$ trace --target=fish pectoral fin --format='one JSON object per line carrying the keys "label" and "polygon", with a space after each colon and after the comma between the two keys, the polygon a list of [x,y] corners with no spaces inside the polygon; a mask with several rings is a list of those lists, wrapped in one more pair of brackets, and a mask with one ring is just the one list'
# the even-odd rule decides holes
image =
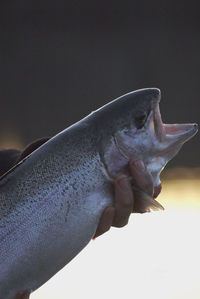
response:
{"label": "fish pectoral fin", "polygon": [[136,200],[135,200],[133,212],[138,213],[143,213],[153,211],[157,211],[164,210],[164,208],[159,202],[154,199],[149,195],[143,191],[138,188],[134,186],[132,186],[133,189],[136,194]]}

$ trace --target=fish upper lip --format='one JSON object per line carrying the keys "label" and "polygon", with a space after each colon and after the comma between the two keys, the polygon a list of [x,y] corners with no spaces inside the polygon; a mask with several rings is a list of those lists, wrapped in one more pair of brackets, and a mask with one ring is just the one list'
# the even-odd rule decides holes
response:
{"label": "fish upper lip", "polygon": [[189,139],[197,132],[198,126],[196,123],[190,124],[163,124],[161,116],[159,107],[159,103],[156,103],[154,107],[153,108],[153,115],[154,129],[155,135],[160,143],[164,142],[165,143],[169,143],[169,146],[166,147],[164,151],[166,151],[170,150],[170,148],[179,144],[183,144],[185,142]]}
{"label": "fish upper lip", "polygon": [[159,106],[159,103],[158,102],[154,105],[153,110],[153,115],[154,131],[156,136],[159,141],[162,142],[164,138],[165,134],[164,135],[163,123],[161,117]]}

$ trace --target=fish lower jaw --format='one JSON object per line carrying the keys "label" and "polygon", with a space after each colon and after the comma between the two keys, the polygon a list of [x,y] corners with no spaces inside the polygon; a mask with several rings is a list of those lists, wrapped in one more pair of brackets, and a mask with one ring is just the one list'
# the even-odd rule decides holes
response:
{"label": "fish lower jaw", "polygon": [[191,124],[175,124],[173,125],[163,124],[164,129],[165,133],[165,142],[176,144],[183,144],[190,139],[197,133],[198,129],[198,125],[195,123]]}

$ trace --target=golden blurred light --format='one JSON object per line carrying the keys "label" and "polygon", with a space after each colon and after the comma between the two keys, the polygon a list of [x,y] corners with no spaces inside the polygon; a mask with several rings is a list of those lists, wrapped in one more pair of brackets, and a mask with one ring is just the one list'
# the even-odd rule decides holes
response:
{"label": "golden blurred light", "polygon": [[18,132],[14,129],[10,130],[4,130],[4,131],[0,133],[0,148],[11,148],[22,149],[24,146],[21,138],[19,132]]}
{"label": "golden blurred light", "polygon": [[167,210],[176,210],[181,211],[183,210],[199,212],[200,210],[200,168],[174,168],[176,169],[171,169],[166,172],[162,185],[163,187],[163,191],[159,197],[159,201],[165,206]]}

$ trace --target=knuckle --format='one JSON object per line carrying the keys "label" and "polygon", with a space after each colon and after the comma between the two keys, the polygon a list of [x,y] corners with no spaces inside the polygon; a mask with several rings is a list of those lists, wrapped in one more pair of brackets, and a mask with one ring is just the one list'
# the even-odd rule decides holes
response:
{"label": "knuckle", "polygon": [[133,201],[127,198],[124,198],[123,202],[122,203],[122,207],[129,210],[130,209],[131,209],[133,205]]}
{"label": "knuckle", "polygon": [[116,223],[114,226],[118,228],[120,228],[124,226],[124,224],[120,223]]}
{"label": "knuckle", "polygon": [[127,225],[129,220],[129,217],[125,217],[127,218],[116,219],[115,223],[114,224],[115,227],[119,228],[123,227]]}
{"label": "knuckle", "polygon": [[102,234],[110,230],[110,226],[105,226],[99,229],[100,234]]}

